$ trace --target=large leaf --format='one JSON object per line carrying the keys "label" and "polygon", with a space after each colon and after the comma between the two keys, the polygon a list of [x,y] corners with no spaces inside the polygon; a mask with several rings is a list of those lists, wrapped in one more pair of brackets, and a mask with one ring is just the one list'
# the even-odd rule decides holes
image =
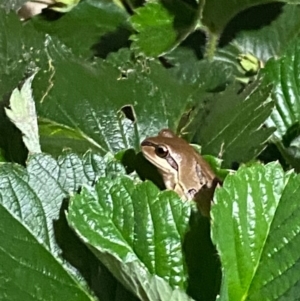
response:
{"label": "large leaf", "polygon": [[1,101],[4,94],[12,91],[23,77],[25,72],[34,70],[36,66],[41,66],[37,63],[44,53],[41,49],[44,43],[44,37],[34,31],[32,27],[30,26],[24,28],[16,15],[12,12],[8,14],[2,9],[0,9],[0,26],[2,30],[0,32],[0,72],[1,78],[0,93]]}
{"label": "large leaf", "polygon": [[[61,141],[60,149],[68,145],[70,138],[76,137],[81,149],[93,148],[103,153],[109,151],[116,152],[128,148],[140,149],[139,143],[145,136],[154,135],[162,128],[168,127],[176,129],[181,116],[187,105],[195,95],[193,95],[193,89],[187,85],[180,84],[157,62],[135,60],[133,63],[129,51],[124,50],[111,57],[108,61],[100,61],[97,65],[93,66],[89,63],[80,62],[71,56],[53,63],[55,76],[53,85],[44,99],[40,102],[41,96],[40,90],[44,91],[48,83],[43,81],[35,80],[37,108],[38,114],[43,122],[41,130],[42,141],[42,147],[45,151],[45,142],[53,146],[51,140],[55,143],[58,135]],[[52,146],[49,151],[54,151]]]}
{"label": "large leaf", "polygon": [[224,166],[230,167],[233,162],[245,162],[252,159],[260,153],[266,145],[265,143],[271,135],[274,130],[272,128],[267,129],[262,126],[272,112],[273,104],[270,98],[271,86],[259,81],[247,87],[243,92],[237,94],[237,86],[233,85],[229,87],[226,91],[213,98],[211,97],[206,105],[201,108],[200,112],[196,118],[198,124],[196,126],[197,129],[195,137],[195,141],[203,146],[202,153],[207,153],[219,156],[224,160]]}
{"label": "large leaf", "polygon": [[238,35],[232,44],[235,47],[239,49],[240,53],[251,53],[261,61],[265,63],[272,57],[280,57],[285,51],[294,38],[298,36],[300,31],[300,7],[293,5],[285,5],[282,9],[282,11],[276,19],[269,25],[257,30],[243,31]]}
{"label": "large leaf", "polygon": [[293,173],[285,174],[278,163],[272,163],[265,166],[258,164],[248,167],[243,167],[234,175],[227,177],[222,188],[217,190],[215,197],[215,204],[212,210],[212,231],[213,239],[217,246],[223,267],[223,280],[220,300],[297,300],[299,296],[299,286],[300,276],[298,272],[300,261],[300,254],[298,250],[299,240],[299,228],[298,223],[300,211],[300,177]]}
{"label": "large leaf", "polygon": [[170,68],[169,72],[175,76],[178,81],[187,83],[191,86],[195,87],[195,93],[200,98],[207,96],[204,92],[211,91],[218,91],[224,88],[228,82],[232,82],[234,79],[233,74],[234,68],[228,62],[224,62],[219,60],[210,61],[206,59],[199,60],[193,52],[192,49],[188,49],[183,47],[179,47],[170,53],[164,56],[171,64],[174,64],[174,67]]}
{"label": "large leaf", "polygon": [[[210,1],[206,1],[204,6],[202,22],[208,27],[210,31],[216,33],[220,34],[224,29],[228,22],[236,15],[244,10],[253,6],[275,2],[277,1],[271,0],[230,0],[226,1],[226,5],[224,5],[217,0],[212,0]],[[282,1],[288,3],[299,4],[299,0],[294,0],[290,1],[288,0],[286,1]]]}
{"label": "large leaf", "polygon": [[88,0],[80,3],[72,10],[59,19],[51,22],[43,17],[37,18],[30,21],[34,24],[36,29],[57,37],[62,42],[72,49],[72,52],[85,57],[91,56],[93,52],[102,56],[106,56],[108,52],[115,50],[127,43],[127,39],[130,33],[129,28],[130,28],[126,21],[129,16],[126,12],[112,2],[103,0],[99,1],[93,0]]}
{"label": "large leaf", "polygon": [[184,289],[186,281],[181,243],[188,226],[190,207],[187,203],[183,203],[175,193],[170,191],[161,193],[152,183],[148,182],[136,185],[133,181],[125,177],[120,177],[113,181],[101,177],[94,190],[90,187],[84,187],[80,195],[76,195],[72,199],[67,217],[70,225],[96,255],[124,285],[142,299],[153,300],[190,300],[179,288]]}
{"label": "large leaf", "polygon": [[51,82],[51,76],[53,76],[53,71],[51,67],[51,61],[48,55],[48,49],[52,48],[52,58],[63,56],[66,52],[65,47],[53,41],[50,37],[46,38],[41,34],[35,31],[29,23],[25,28],[14,13],[6,14],[4,10],[0,9],[0,26],[2,29],[0,32],[0,76],[1,80],[0,91],[0,145],[5,151],[6,156],[11,160],[19,162],[24,164],[26,156],[20,134],[7,118],[3,108],[9,106],[8,99],[9,94],[18,86],[21,80],[40,69],[38,77],[47,84],[40,92],[45,94],[47,89]]}
{"label": "large leaf", "polygon": [[61,251],[56,241],[57,235],[63,235],[62,231],[54,228],[54,221],[58,220],[63,199],[76,190],[84,183],[93,183],[98,176],[105,175],[108,169],[112,176],[119,171],[114,172],[114,160],[97,156],[90,153],[82,158],[72,154],[62,155],[57,162],[48,155],[35,155],[30,159],[27,170],[17,165],[7,164],[1,164],[0,169],[0,227],[1,231],[0,274],[0,299],[15,300],[81,300],[94,300],[88,292],[80,279],[61,258]]}
{"label": "large leaf", "polygon": [[[59,300],[63,298],[80,301],[89,300],[95,300],[81,286],[41,244],[31,232],[18,221],[14,215],[2,206],[0,206],[0,210],[1,220],[0,224],[1,236],[1,249],[0,256],[1,266],[0,271],[1,277],[0,284],[1,288],[0,297],[4,300],[22,300],[26,301],[39,300]],[[22,214],[17,209],[15,214]],[[22,195],[17,195],[20,200]],[[22,187],[20,187],[20,193],[22,193]],[[16,204],[18,208],[22,204]]]}
{"label": "large leaf", "polygon": [[[240,64],[239,59],[241,55],[252,55],[259,60],[260,65],[264,66],[267,61],[273,57],[280,57],[286,50],[295,37],[299,34],[300,6],[286,5],[282,7],[282,4],[277,3],[277,5],[270,6],[265,6],[241,13],[232,23],[232,27],[228,28],[224,33],[224,39],[230,34],[230,28],[238,31],[235,38],[226,47],[218,48],[213,59],[226,65],[232,67],[236,76],[240,78],[248,75],[246,73]],[[274,12],[275,10],[274,16],[276,16],[270,24],[266,25],[259,23],[260,27],[257,28],[258,25],[253,25],[250,20],[256,20],[257,13],[261,16],[273,8]],[[251,30],[241,29],[241,22],[250,22]],[[260,18],[260,22],[265,22],[264,18]]]}

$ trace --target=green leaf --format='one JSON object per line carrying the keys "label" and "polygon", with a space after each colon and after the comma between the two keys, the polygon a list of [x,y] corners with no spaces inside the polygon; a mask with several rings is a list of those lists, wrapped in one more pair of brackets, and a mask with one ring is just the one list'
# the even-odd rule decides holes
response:
{"label": "green leaf", "polygon": [[[269,3],[277,2],[273,0],[230,0],[226,1],[226,5],[222,5],[218,0],[211,0],[205,2],[202,19],[203,24],[207,26],[211,32],[219,34],[223,31],[228,22],[236,15],[246,9],[257,5],[261,5]],[[299,4],[299,0],[287,0],[282,2],[293,4]]]}
{"label": "green leaf", "polygon": [[217,246],[223,269],[223,280],[220,300],[294,300],[298,299],[297,287],[300,277],[298,272],[299,258],[298,246],[299,242],[297,221],[299,217],[300,177],[293,173],[285,174],[278,163],[272,163],[265,166],[258,164],[247,167],[243,167],[235,174],[226,178],[223,187],[218,189],[215,194],[215,204],[212,209],[212,233],[213,239]]}
{"label": "green leaf", "polygon": [[[54,151],[59,153],[62,148],[67,147],[71,138],[78,137],[76,144],[81,143],[81,149],[93,148],[102,153],[111,152],[117,152],[125,149],[132,148],[138,151],[140,147],[140,141],[147,136],[156,134],[163,128],[175,129],[188,103],[196,96],[188,85],[180,84],[157,62],[145,60],[132,61],[129,51],[123,50],[111,57],[106,61],[100,61],[92,67],[90,63],[80,61],[72,56],[53,62],[55,77],[55,82],[43,100],[39,101],[43,96],[39,91],[44,91],[48,83],[40,80],[37,75],[34,83],[35,87],[35,97],[38,115],[43,122],[40,132],[43,150],[53,153],[53,148],[46,148],[44,142],[51,146],[57,144],[57,134],[62,142],[59,150]],[[73,108],[76,102],[76,109]],[[46,132],[47,136],[43,136]]]}
{"label": "green leaf", "polygon": [[228,169],[223,169],[221,168],[222,162],[222,160],[213,156],[208,155],[204,155],[203,158],[208,162],[216,176],[223,182],[227,175],[233,172]]}
{"label": "green leaf", "polygon": [[272,113],[266,124],[270,127],[276,126],[276,130],[273,136],[273,140],[288,163],[299,170],[300,166],[299,154],[300,118],[300,100],[298,91],[298,87],[300,83],[299,77],[294,75],[300,72],[299,56],[300,52],[300,42],[296,39],[288,48],[286,52],[279,60],[271,59],[267,64],[265,70],[264,70],[268,80],[273,83],[274,87],[272,97],[275,102],[276,108]]}
{"label": "green leaf", "polygon": [[61,18],[53,22],[41,17],[32,19],[30,23],[32,22],[37,30],[44,32],[56,37],[63,43],[72,49],[72,52],[85,58],[89,57],[95,53],[101,56],[105,56],[111,51],[126,45],[128,37],[130,33],[130,28],[127,22],[128,14],[117,6],[112,1],[98,0],[90,0],[86,1],[82,1],[73,9]]}
{"label": "green leaf", "polygon": [[90,153],[81,158],[73,154],[65,154],[56,161],[48,155],[38,154],[30,158],[27,170],[17,165],[5,164],[0,165],[0,216],[1,246],[0,259],[1,263],[0,270],[0,284],[1,288],[0,299],[17,300],[61,300],[65,298],[69,300],[94,300],[88,292],[82,281],[74,271],[61,257],[61,251],[56,241],[57,235],[63,235],[62,231],[54,230],[54,220],[58,220],[63,199],[71,193],[76,191],[83,183],[92,184],[98,176],[106,176],[108,169],[111,177],[121,173],[115,167],[114,161],[108,157],[103,158]]}
{"label": "green leaf", "polygon": [[178,45],[180,41],[193,31],[196,25],[196,10],[184,3],[179,1],[168,2],[158,2],[155,1],[147,3],[142,7],[135,10],[135,14],[130,18],[133,28],[139,33],[131,36],[131,40],[133,40],[131,48],[139,54],[143,54],[150,57],[156,57],[169,51],[173,48]]}
{"label": "green leaf", "polygon": [[183,203],[174,192],[160,192],[151,182],[145,182],[137,185],[127,177],[119,177],[112,181],[102,177],[96,185],[95,190],[87,186],[83,188],[80,195],[76,195],[72,198],[67,217],[69,224],[102,262],[107,266],[117,279],[140,298],[150,300],[190,300],[179,288],[185,288],[186,277],[181,243],[188,226],[190,207],[187,203]]}
{"label": "green leaf", "polygon": [[24,27],[14,12],[12,12],[7,14],[3,9],[0,9],[0,26],[2,29],[0,32],[0,74],[1,80],[0,91],[1,101],[4,94],[12,91],[19,83],[23,77],[25,72],[35,70],[37,61],[37,57],[41,57],[37,50],[38,49],[41,54],[41,48],[44,42],[44,37],[34,32],[30,27]]}
{"label": "green leaf", "polygon": [[[60,300],[63,298],[80,301],[89,300],[95,300],[81,286],[79,282],[74,279],[49,252],[29,230],[10,212],[0,204],[0,213],[1,219],[0,223],[1,239],[1,251],[0,256],[1,266],[0,270],[1,278],[0,284],[1,288],[0,296],[2,299],[31,301],[34,300]],[[23,206],[17,201],[15,205],[16,214],[22,214],[17,208]],[[22,199],[22,186],[19,191],[15,191],[18,199]]]}
{"label": "green leaf", "polygon": [[35,31],[31,24],[24,26],[13,12],[6,14],[4,10],[0,9],[0,26],[3,30],[0,31],[0,76],[1,80],[0,91],[0,145],[5,151],[7,159],[24,164],[26,159],[27,155],[20,133],[12,124],[6,116],[4,108],[8,105],[6,101],[12,90],[16,88],[22,80],[38,70],[41,70],[36,77],[45,83],[39,92],[45,94],[51,85],[51,75],[53,78],[53,71],[48,54],[51,51],[52,58],[63,56],[67,53],[66,48],[49,37],[46,38],[42,35]]}
{"label": "green leaf", "polygon": [[298,87],[300,83],[299,77],[295,76],[300,70],[299,56],[300,52],[300,42],[296,39],[288,48],[285,54],[278,60],[273,59],[268,62],[265,68],[265,72],[269,81],[273,83],[274,87],[273,97],[275,101],[276,107],[267,125],[276,126],[276,131],[273,135],[280,140],[287,132],[290,127],[296,123],[299,123],[300,111],[300,97],[298,93]]}
{"label": "green leaf", "polygon": [[272,128],[268,129],[263,128],[264,123],[271,113],[273,107],[273,103],[270,99],[271,86],[266,84],[261,81],[257,82],[249,86],[241,93],[237,95],[237,85],[230,86],[226,91],[213,98],[211,97],[206,105],[201,108],[196,120],[198,124],[192,124],[191,127],[195,126],[196,130],[195,141],[202,145],[202,154],[210,154],[222,157],[225,167],[230,168],[233,162],[246,162],[256,157],[265,147],[265,143],[274,131]]}
{"label": "green leaf", "polygon": [[17,128],[22,132],[23,136],[23,140],[30,154],[31,153],[37,153],[41,152],[39,139],[36,110],[35,109],[35,104],[32,96],[31,83],[35,75],[34,74],[26,80],[21,90],[15,89],[12,93],[10,100],[10,109],[4,108],[7,115]]}
{"label": "green leaf", "polygon": [[0,148],[0,162],[6,162],[5,155],[5,151],[4,153],[3,149]]}
{"label": "green leaf", "polygon": [[244,31],[238,35],[233,44],[238,47],[241,53],[250,53],[265,63],[272,57],[280,57],[286,50],[291,42],[299,35],[300,29],[300,7],[298,6],[286,4],[283,8],[281,14],[269,25],[254,31]]}
{"label": "green leaf", "polygon": [[[195,93],[199,94],[205,92],[214,91],[218,91],[225,87],[228,82],[232,82],[234,78],[232,74],[235,69],[231,65],[226,62],[219,60],[210,61],[205,59],[200,60],[195,56],[191,50],[183,47],[178,47],[173,51],[164,56],[170,63],[176,65],[168,71],[180,82],[184,82],[195,88]],[[204,98],[207,95],[203,95]]]}
{"label": "green leaf", "polygon": [[[243,30],[237,33],[236,37],[227,46],[217,49],[214,58],[215,61],[222,63],[228,68],[231,67],[236,77],[240,79],[245,78],[249,79],[249,75],[245,74],[245,71],[241,69],[241,66],[238,62],[240,56],[253,56],[260,61],[261,66],[264,66],[269,59],[273,57],[279,57],[284,54],[287,48],[293,40],[299,33],[300,7],[286,4],[282,9],[282,11],[272,23],[255,30]],[[247,14],[246,13],[242,14],[235,20],[234,24],[239,24],[239,21],[243,21],[243,18],[248,20],[256,17],[256,13],[262,15],[267,10],[262,8],[260,12],[258,9],[254,10]],[[281,7],[283,5],[278,3],[277,6]]]}
{"label": "green leaf", "polygon": [[[48,155],[40,154],[31,156],[26,170],[18,165],[8,164],[0,164],[0,229],[1,233],[0,272],[0,299],[17,300],[73,300],[94,300],[90,295],[82,279],[68,263],[61,258],[62,251],[57,243],[59,239],[65,244],[71,239],[71,233],[61,226],[60,212],[63,200],[76,191],[84,184],[91,184],[101,176],[114,177],[124,173],[124,168],[110,155],[103,157],[88,152],[85,156],[81,157],[74,154],[64,154],[56,161]],[[84,259],[80,257],[80,263],[91,264]],[[71,246],[77,249],[82,247],[75,243]],[[64,256],[66,252],[70,253],[70,250],[64,250]]]}
{"label": "green leaf", "polygon": [[148,56],[157,56],[162,54],[174,46],[176,42],[176,32],[173,27],[174,16],[160,3],[156,2],[149,2],[146,6],[139,8],[135,10],[135,14],[130,18],[133,28],[140,34],[131,36],[131,39],[134,41],[131,47],[138,52],[143,53]]}

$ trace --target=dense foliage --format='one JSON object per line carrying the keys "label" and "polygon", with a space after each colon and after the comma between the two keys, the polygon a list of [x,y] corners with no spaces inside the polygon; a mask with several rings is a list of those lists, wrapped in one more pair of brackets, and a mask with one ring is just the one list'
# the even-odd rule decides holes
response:
{"label": "dense foliage", "polygon": [[[101,0],[63,1],[26,20],[21,20],[16,12],[26,1],[0,1],[0,234],[0,300],[20,301],[43,300],[97,300],[102,301],[123,300],[179,301],[190,300],[299,300],[300,290],[300,178],[297,174],[300,168],[300,37],[300,1],[242,0],[173,0],[169,1]],[[173,191],[161,191],[161,180],[155,168],[144,159],[140,152],[140,143],[145,137],[156,135],[161,128],[170,128],[189,141],[199,145],[224,182],[215,192],[210,220],[201,216],[191,202],[183,202]]]}

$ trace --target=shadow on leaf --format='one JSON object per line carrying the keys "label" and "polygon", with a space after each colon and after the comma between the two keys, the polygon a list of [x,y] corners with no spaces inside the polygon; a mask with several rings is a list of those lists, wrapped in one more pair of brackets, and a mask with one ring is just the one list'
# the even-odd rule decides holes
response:
{"label": "shadow on leaf", "polygon": [[98,298],[103,301],[120,300],[137,301],[138,299],[121,285],[110,272],[96,257],[80,239],[76,235],[69,227],[66,219],[65,212],[68,207],[68,201],[66,198],[62,204],[60,211],[60,215],[58,220],[54,221],[54,228],[56,240],[62,251],[62,257],[70,263],[74,267],[77,269],[86,281],[91,289]]}
{"label": "shadow on leaf", "polygon": [[209,219],[204,217],[198,212],[193,211],[191,215],[190,220],[190,231],[186,234],[183,248],[185,255],[189,278],[187,292],[190,296],[196,300],[212,301],[216,299],[216,295],[219,293],[221,281],[221,267],[215,246],[212,243],[210,236],[210,224]]}

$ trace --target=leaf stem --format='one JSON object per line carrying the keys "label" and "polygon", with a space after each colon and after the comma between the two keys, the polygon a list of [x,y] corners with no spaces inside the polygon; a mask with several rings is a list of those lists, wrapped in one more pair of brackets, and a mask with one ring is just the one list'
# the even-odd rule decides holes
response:
{"label": "leaf stem", "polygon": [[216,33],[214,33],[208,30],[206,33],[207,35],[207,41],[204,56],[206,58],[210,61],[212,61],[215,53],[220,35]]}

